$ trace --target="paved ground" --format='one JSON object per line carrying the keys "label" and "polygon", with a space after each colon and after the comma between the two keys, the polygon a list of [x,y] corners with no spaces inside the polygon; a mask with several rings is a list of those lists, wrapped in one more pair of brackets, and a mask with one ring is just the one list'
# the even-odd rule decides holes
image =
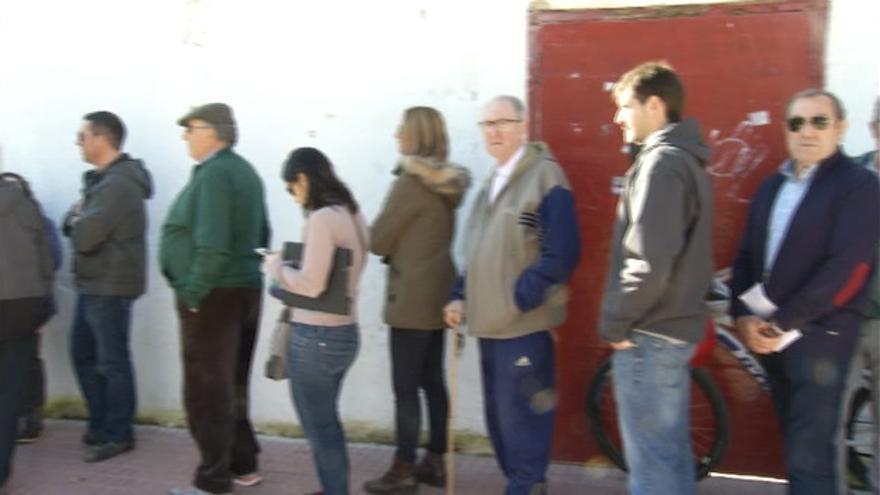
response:
{"label": "paved ground", "polygon": [[[17,449],[10,495],[164,495],[170,487],[187,485],[198,456],[186,431],[159,427],[137,427],[137,450],[98,464],[88,464],[81,461],[81,446],[79,441],[84,425],[76,421],[49,421],[44,435],[35,444],[22,446]],[[319,489],[305,441],[262,436],[261,472],[267,480],[257,487],[237,489],[236,494],[255,495],[296,495]],[[554,495],[594,494],[622,495],[626,493],[624,476],[616,470],[557,464],[550,469],[550,492]],[[492,457],[456,456],[457,472],[456,495],[490,495],[503,493],[504,484]],[[388,465],[392,452],[388,446],[350,445],[353,493],[362,493],[360,487],[365,480],[381,473]],[[699,486],[700,495],[782,495],[786,491],[784,485],[759,482],[713,478],[702,481]],[[443,495],[445,491],[432,488],[421,488],[421,495]]]}

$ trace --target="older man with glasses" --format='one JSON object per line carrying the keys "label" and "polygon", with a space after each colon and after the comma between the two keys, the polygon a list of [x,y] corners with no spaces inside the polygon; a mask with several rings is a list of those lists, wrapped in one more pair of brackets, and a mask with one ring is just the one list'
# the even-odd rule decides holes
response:
{"label": "older man with glasses", "polygon": [[492,177],[478,194],[469,218],[465,242],[466,270],[457,283],[452,299],[444,310],[446,324],[456,329],[467,320],[470,333],[479,339],[486,422],[499,465],[508,481],[506,495],[538,495],[546,493],[546,471],[549,460],[556,402],[554,380],[555,361],[552,329],[565,321],[567,295],[565,286],[580,256],[580,236],[572,191],[564,172],[544,143],[526,143],[525,105],[518,99],[510,96],[498,96],[486,105],[480,125],[487,151],[495,161]]}
{"label": "older man with glasses", "polygon": [[870,291],[866,282],[874,267],[880,235],[880,186],[872,173],[849,160],[838,147],[847,126],[843,106],[834,94],[820,90],[807,90],[794,95],[787,104],[784,130],[790,159],[760,187],[752,202],[748,222],[733,268],[733,312],[738,330],[751,350],[760,355],[769,376],[772,394],[784,434],[785,462],[791,495],[825,495],[838,493],[835,435],[849,366],[859,340],[862,312]]}
{"label": "older man with glasses", "polygon": [[258,444],[248,415],[249,375],[260,315],[262,286],[261,259],[254,249],[268,246],[269,230],[262,182],[252,165],[232,150],[237,141],[237,128],[230,108],[221,102],[195,108],[179,120],[190,156],[197,161],[189,181],[171,206],[162,229],[160,248],[160,268],[175,292],[180,325],[184,376],[184,402],[190,431],[199,449],[201,461],[195,472],[193,488],[172,490],[171,495],[197,495],[230,493],[234,484],[253,486],[263,479],[257,474]]}

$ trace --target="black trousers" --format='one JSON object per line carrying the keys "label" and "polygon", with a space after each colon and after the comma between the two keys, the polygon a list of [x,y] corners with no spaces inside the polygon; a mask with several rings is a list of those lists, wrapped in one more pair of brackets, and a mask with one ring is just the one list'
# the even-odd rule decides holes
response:
{"label": "black trousers", "polygon": [[448,398],[444,377],[444,367],[443,363],[445,331],[441,329],[432,331],[392,328],[390,343],[391,348],[393,384],[396,403],[396,424],[397,446],[396,456],[400,459],[411,462],[415,460],[421,424],[421,413],[419,389],[424,391],[428,408],[429,430],[428,451],[439,454],[446,453],[446,442],[448,415]]}
{"label": "black trousers", "polygon": [[201,455],[201,461],[195,472],[194,485],[198,488],[210,492],[232,492],[232,476],[256,472],[259,447],[250,422],[248,410],[249,392],[249,377],[261,306],[261,288],[219,288],[212,291],[203,301],[197,313],[191,312],[178,302],[178,311],[181,322],[181,335],[184,375],[183,393],[189,428]]}
{"label": "black trousers", "polygon": [[16,443],[18,418],[21,414],[26,391],[28,366],[36,347],[37,338],[35,333],[29,336],[5,340],[0,340],[0,493],[11,474],[12,457]]}
{"label": "black trousers", "polygon": [[21,416],[33,416],[41,413],[44,406],[46,398],[45,391],[45,370],[44,363],[41,357],[40,344],[41,337],[37,336],[36,344],[28,366],[28,374],[26,380],[26,389]]}

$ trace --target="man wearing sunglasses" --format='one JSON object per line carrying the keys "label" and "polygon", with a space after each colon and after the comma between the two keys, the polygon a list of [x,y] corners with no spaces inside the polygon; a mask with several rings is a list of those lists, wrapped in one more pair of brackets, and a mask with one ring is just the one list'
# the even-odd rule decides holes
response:
{"label": "man wearing sunglasses", "polygon": [[63,234],[69,237],[74,258],[73,271],[77,292],[76,305],[70,340],[71,354],[76,377],[88,410],[88,424],[81,441],[86,445],[85,462],[98,462],[122,454],[134,448],[134,422],[136,410],[136,381],[130,346],[132,308],[135,300],[146,291],[147,217],[146,201],[153,196],[152,177],[141,160],[135,159],[122,151],[127,131],[120,118],[111,112],[97,111],[84,116],[76,141],[84,161],[94,167],[83,175],[82,197],[68,212],[63,221]]}
{"label": "man wearing sunglasses", "polygon": [[835,464],[835,433],[849,365],[859,339],[859,329],[869,290],[866,282],[874,267],[880,235],[880,185],[872,173],[854,163],[840,151],[839,143],[847,127],[843,106],[834,94],[820,90],[807,90],[794,95],[787,104],[784,129],[789,158],[759,189],[752,202],[748,222],[733,268],[732,311],[739,332],[751,350],[760,355],[769,376],[774,401],[781,423],[785,445],[785,465],[790,484],[789,493],[794,495],[839,493]]}

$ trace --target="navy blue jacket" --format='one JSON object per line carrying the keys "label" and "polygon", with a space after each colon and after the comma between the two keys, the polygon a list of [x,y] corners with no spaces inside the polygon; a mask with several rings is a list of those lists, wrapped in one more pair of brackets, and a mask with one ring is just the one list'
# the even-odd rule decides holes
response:
{"label": "navy blue jacket", "polygon": [[[764,283],[768,296],[779,308],[771,318],[782,329],[800,329],[804,334],[803,343],[790,348],[809,346],[812,341],[821,346],[824,339],[812,339],[810,335],[821,332],[840,335],[841,339],[854,344],[857,339],[862,310],[869,292],[866,282],[875,264],[880,233],[880,185],[871,172],[857,165],[839,151],[820,164],[809,188],[793,217],[774,264]],[[768,223],[776,196],[785,179],[781,173],[776,173],[762,184],[752,201],[747,226],[733,268],[731,312],[734,317],[752,314],[737,297],[763,279]]]}

